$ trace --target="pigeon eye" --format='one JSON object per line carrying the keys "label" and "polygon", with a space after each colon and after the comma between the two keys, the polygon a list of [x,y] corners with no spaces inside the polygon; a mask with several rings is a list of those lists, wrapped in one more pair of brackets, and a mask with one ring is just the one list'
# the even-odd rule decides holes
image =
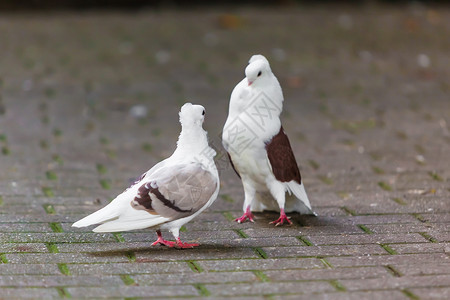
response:
{"label": "pigeon eye", "polygon": [[260,70],[257,75],[258,77],[261,76],[262,72]]}
{"label": "pigeon eye", "polygon": [[203,110],[202,115],[205,115],[205,110]]}

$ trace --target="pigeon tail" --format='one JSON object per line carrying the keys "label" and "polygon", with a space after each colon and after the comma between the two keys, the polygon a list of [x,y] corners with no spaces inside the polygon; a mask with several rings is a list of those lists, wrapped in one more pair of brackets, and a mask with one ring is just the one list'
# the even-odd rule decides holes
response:
{"label": "pigeon tail", "polygon": [[170,219],[163,217],[158,217],[149,219],[147,215],[146,218],[139,219],[133,218],[121,218],[102,224],[92,230],[95,232],[116,232],[127,231],[132,230],[143,229],[154,226],[164,223]]}
{"label": "pigeon tail", "polygon": [[303,184],[301,182],[300,184],[293,180],[291,181],[286,183],[287,190],[290,194],[292,193],[295,197],[299,199],[301,201],[296,201],[296,203],[293,208],[292,211],[297,211],[303,214],[307,214],[316,215],[316,214],[312,209],[307,195]]}
{"label": "pigeon tail", "polygon": [[90,225],[102,223],[107,221],[118,217],[120,213],[120,211],[116,205],[111,205],[112,203],[105,207],[95,212],[76,222],[71,226],[76,227],[85,227]]}

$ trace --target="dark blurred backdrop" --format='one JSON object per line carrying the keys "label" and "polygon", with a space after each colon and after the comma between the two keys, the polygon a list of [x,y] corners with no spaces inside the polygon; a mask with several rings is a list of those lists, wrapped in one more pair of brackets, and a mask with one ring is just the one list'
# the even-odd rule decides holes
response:
{"label": "dark blurred backdrop", "polygon": [[450,3],[448,0],[425,0],[421,1],[389,0],[316,0],[225,0],[220,0],[216,1],[212,0],[193,0],[189,1],[183,0],[18,0],[0,0],[0,10],[16,10],[20,11],[27,10],[75,10],[98,9],[127,9],[131,10],[140,9],[148,7],[167,7],[182,8],[200,6],[229,5],[276,5],[292,5],[301,4],[308,5],[320,3],[343,3],[355,5],[363,5],[369,3],[379,2],[386,3],[410,3],[414,2],[431,3]]}

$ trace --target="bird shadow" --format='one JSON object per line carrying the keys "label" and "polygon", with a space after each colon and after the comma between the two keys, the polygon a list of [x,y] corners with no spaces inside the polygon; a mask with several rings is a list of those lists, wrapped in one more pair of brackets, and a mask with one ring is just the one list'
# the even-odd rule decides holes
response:
{"label": "bird shadow", "polygon": [[148,242],[148,246],[136,247],[132,247],[125,249],[92,251],[86,253],[93,257],[107,257],[113,260],[113,258],[120,258],[127,257],[130,262],[156,262],[173,261],[187,259],[192,255],[199,256],[210,256],[214,253],[221,256],[236,252],[240,247],[240,249],[244,248],[233,245],[223,244],[224,245],[204,243],[192,248],[187,248],[183,249],[177,248],[172,248],[160,245],[152,246]]}

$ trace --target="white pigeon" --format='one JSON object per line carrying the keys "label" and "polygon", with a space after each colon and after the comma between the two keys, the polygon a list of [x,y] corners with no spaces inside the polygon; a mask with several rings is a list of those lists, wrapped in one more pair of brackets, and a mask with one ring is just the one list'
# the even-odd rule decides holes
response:
{"label": "white pigeon", "polygon": [[[180,242],[179,233],[180,228],[210,206],[217,197],[219,190],[219,178],[217,169],[213,159],[216,153],[208,144],[207,133],[202,127],[205,111],[202,106],[187,103],[182,106],[179,116],[182,129],[178,139],[176,150],[170,157],[158,163],[152,168],[141,176],[134,184],[114,199],[110,204],[73,224],[74,227],[82,227],[102,223],[92,231],[96,232],[114,232],[157,227],[158,239],[152,245],[160,244],[171,247],[184,248],[191,248],[199,245]],[[175,238],[175,242],[163,240],[160,229],[169,230]]]}
{"label": "white pigeon", "polygon": [[285,212],[298,212],[304,214],[315,214],[312,210],[301,177],[289,140],[283,129],[279,116],[282,111],[283,97],[281,86],[271,70],[268,60],[263,55],[253,55],[245,71],[246,78],[237,84],[231,95],[228,116],[222,134],[223,145],[227,152],[233,167],[242,181],[245,195],[243,208],[244,214],[235,220],[240,223],[248,219],[253,222],[253,211],[271,210],[280,212],[280,218],[270,224],[281,225],[285,222],[292,224]]}

